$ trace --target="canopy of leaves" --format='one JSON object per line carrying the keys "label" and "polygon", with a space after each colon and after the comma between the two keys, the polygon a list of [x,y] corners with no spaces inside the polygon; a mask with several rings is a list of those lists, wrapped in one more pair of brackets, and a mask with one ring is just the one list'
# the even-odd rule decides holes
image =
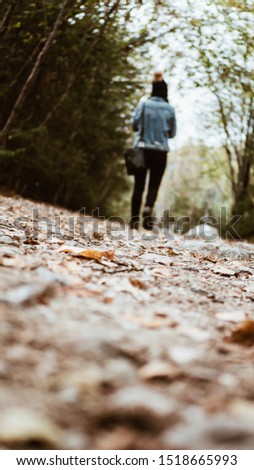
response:
{"label": "canopy of leaves", "polygon": [[[49,48],[47,42],[63,5],[51,0],[24,1],[0,3],[1,33],[0,59],[2,66],[0,72],[0,125],[3,130],[11,118],[11,127],[6,134],[0,153],[1,169],[0,182],[24,194],[52,201],[73,208],[86,207],[89,211],[100,205],[102,211],[112,211],[111,203],[128,188],[122,158],[123,151],[129,131],[128,126],[130,111],[137,96],[142,78],[135,64],[135,54],[141,54],[142,46],[151,40],[152,28],[146,29],[155,12],[157,6],[150,2],[145,22],[141,14],[142,2],[79,0],[66,2],[64,16],[53,41]],[[30,76],[46,45],[47,50],[36,75]],[[25,96],[20,107],[16,104],[25,89]]]}

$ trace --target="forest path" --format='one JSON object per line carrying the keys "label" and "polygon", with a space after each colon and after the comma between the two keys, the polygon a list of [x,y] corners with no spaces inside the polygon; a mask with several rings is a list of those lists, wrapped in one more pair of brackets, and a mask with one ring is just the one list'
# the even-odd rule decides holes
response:
{"label": "forest path", "polygon": [[[229,243],[219,239],[212,243],[201,240],[186,240],[178,235],[171,241],[161,235],[154,240],[145,239],[151,234],[137,233],[131,239],[125,231],[121,240],[111,240],[120,233],[106,234],[104,222],[84,217],[85,236],[81,237],[77,223],[78,214],[44,204],[39,204],[17,197],[1,197],[0,202],[0,412],[0,448],[167,449],[171,448],[208,449],[253,448],[254,444],[254,346],[254,276],[253,245],[246,243]],[[74,224],[74,235],[68,228]],[[60,225],[61,235],[55,225]]]}

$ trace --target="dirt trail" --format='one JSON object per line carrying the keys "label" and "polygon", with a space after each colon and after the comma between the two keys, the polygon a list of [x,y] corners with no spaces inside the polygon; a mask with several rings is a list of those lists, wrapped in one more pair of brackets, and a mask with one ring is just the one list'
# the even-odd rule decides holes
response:
{"label": "dirt trail", "polygon": [[[137,449],[214,449],[250,449],[254,447],[254,326],[254,274],[253,245],[246,243],[227,243],[219,239],[212,243],[201,240],[186,240],[178,235],[170,241],[161,234],[154,240],[145,239],[146,233],[136,233],[131,239],[125,231],[121,240],[113,240],[104,223],[84,217],[77,226],[77,214],[28,200],[1,196],[0,203],[0,439],[0,448]],[[81,224],[86,234],[80,235]],[[69,230],[74,223],[74,234]]]}

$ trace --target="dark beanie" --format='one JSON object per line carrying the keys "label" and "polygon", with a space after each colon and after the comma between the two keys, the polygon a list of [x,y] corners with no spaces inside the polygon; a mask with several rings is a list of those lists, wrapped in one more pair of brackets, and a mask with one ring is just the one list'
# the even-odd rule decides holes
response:
{"label": "dark beanie", "polygon": [[166,101],[168,101],[168,88],[166,82],[163,80],[159,81],[153,81],[152,86],[152,97],[159,97],[165,100]]}

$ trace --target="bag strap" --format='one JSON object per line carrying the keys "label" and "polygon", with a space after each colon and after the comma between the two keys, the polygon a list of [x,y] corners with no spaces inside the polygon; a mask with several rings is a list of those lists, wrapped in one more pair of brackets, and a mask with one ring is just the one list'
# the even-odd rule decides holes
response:
{"label": "bag strap", "polygon": [[144,104],[142,111],[141,120],[141,131],[140,140],[144,141],[145,124],[145,101]]}

